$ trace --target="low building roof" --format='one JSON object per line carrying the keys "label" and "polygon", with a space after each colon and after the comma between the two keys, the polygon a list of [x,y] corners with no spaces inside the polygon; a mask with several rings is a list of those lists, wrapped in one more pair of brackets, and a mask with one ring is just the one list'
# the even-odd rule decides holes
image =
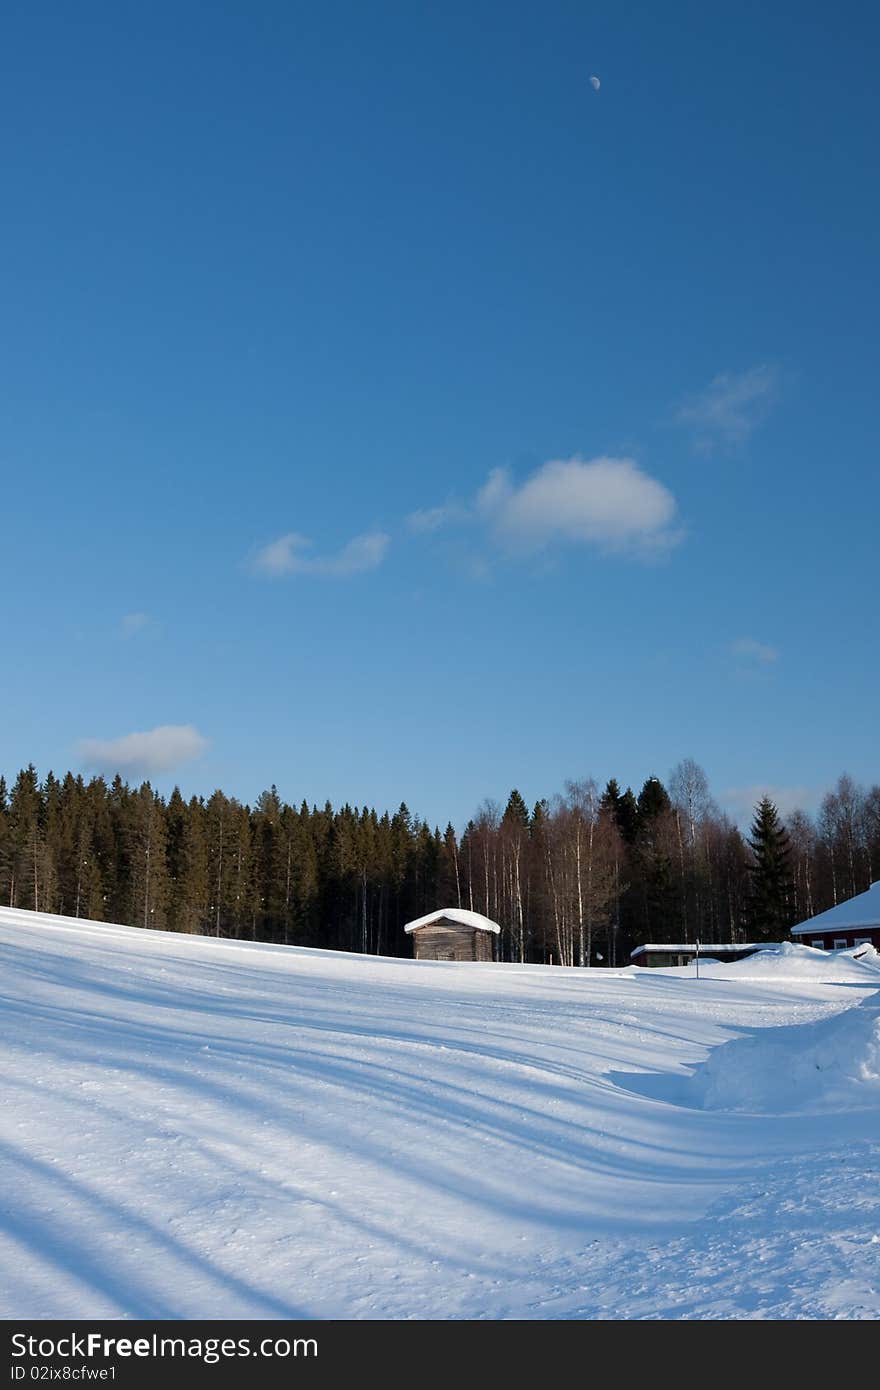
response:
{"label": "low building roof", "polygon": [[866,891],[828,910],[802,922],[791,929],[792,935],[823,933],[841,929],[880,928],[880,879]]}
{"label": "low building roof", "polygon": [[[775,942],[747,943],[714,943],[701,941],[699,945],[700,955],[708,957],[715,954],[727,954],[748,951],[756,951],[780,944]],[[632,958],[639,954],[656,953],[696,953],[697,947],[695,943],[649,943],[636,947],[630,954]]]}
{"label": "low building roof", "polygon": [[472,911],[459,908],[451,908],[436,911],[406,924],[404,930],[407,934],[421,928],[445,919],[464,926],[499,934],[501,929],[499,925],[483,915]]}

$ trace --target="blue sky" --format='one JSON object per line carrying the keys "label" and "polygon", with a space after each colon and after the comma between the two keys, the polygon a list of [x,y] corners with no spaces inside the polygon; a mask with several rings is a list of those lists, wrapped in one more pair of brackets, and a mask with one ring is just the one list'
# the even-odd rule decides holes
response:
{"label": "blue sky", "polygon": [[0,456],[5,571],[0,767],[111,769],[206,795],[216,786],[249,800],[273,780],[288,799],[412,806],[433,821],[463,823],[483,797],[550,795],[570,776],[639,783],[690,755],[705,766],[717,798],[738,815],[759,786],[813,805],[838,772],[878,780],[876,337],[878,195],[875,165],[877,10],[865,4],[502,4],[96,3],[29,3],[6,6],[0,84],[3,213]]}

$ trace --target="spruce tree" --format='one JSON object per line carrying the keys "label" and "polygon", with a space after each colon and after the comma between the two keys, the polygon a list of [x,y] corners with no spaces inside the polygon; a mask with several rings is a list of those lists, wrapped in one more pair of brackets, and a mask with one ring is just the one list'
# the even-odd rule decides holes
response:
{"label": "spruce tree", "polygon": [[118,898],[117,875],[119,863],[116,851],[116,841],[108,789],[103,777],[93,777],[84,789],[83,810],[85,822],[83,829],[83,880],[81,891],[79,915],[96,920],[108,920],[109,906]]}
{"label": "spruce tree", "polygon": [[207,845],[209,892],[210,899],[208,932],[217,936],[228,934],[230,925],[235,919],[234,873],[235,869],[234,806],[220,790],[215,790],[205,806],[205,832]]}
{"label": "spruce tree", "polygon": [[210,928],[210,886],[204,803],[194,796],[187,805],[180,854],[180,870],[175,897],[176,917],[173,924],[175,930],[192,934],[205,934]]}
{"label": "spruce tree", "polygon": [[457,907],[462,908],[462,899],[461,878],[459,866],[459,849],[456,834],[452,823],[448,822],[443,836],[444,844],[444,874],[442,880],[442,897]]}
{"label": "spruce tree", "polygon": [[282,820],[283,806],[275,784],[257,798],[252,815],[253,837],[253,871],[256,900],[256,917],[258,936],[264,940],[284,940],[288,897],[288,850],[287,837]]}
{"label": "spruce tree", "polygon": [[506,827],[514,827],[525,830],[529,827],[529,813],[525,802],[518,789],[513,789],[510,794],[507,805],[502,818],[502,825]]}
{"label": "spruce tree", "polygon": [[622,792],[616,779],[612,778],[608,781],[602,796],[602,810],[613,816],[614,822],[621,837],[626,845],[634,845],[638,831],[639,808],[631,787]]}
{"label": "spruce tree", "polygon": [[255,864],[253,848],[253,832],[249,807],[232,801],[233,813],[233,868],[231,888],[231,928],[229,934],[239,938],[256,939],[256,919],[258,903],[258,893],[255,877]]}
{"label": "spruce tree", "polygon": [[662,782],[656,776],[652,775],[646,779],[638,798],[637,807],[641,825],[654,820],[663,813],[669,810],[671,806],[670,798]]}
{"label": "spruce tree", "polygon": [[27,768],[20,771],[11,792],[7,819],[9,848],[9,905],[40,911],[40,873],[43,847],[40,824],[42,801],[35,767],[30,763]]}
{"label": "spruce tree", "polygon": [[12,906],[12,881],[13,877],[12,864],[13,859],[8,801],[8,790],[5,778],[0,774],[0,906]]}
{"label": "spruce tree", "polygon": [[178,786],[174,786],[168,801],[165,813],[166,837],[166,869],[168,874],[170,895],[168,918],[168,925],[172,931],[187,931],[181,890],[185,874],[185,853],[184,849],[188,816],[187,805]]}
{"label": "spruce tree", "polygon": [[747,923],[753,937],[775,939],[787,933],[792,921],[793,883],[790,865],[791,848],[787,831],[779,819],[777,808],[766,795],[757,805],[748,841],[754,858],[749,868],[750,880],[747,908]]}
{"label": "spruce tree", "polygon": [[633,930],[633,940],[671,940],[677,934],[678,922],[675,888],[670,851],[670,823],[671,801],[661,780],[653,775],[646,779],[638,798],[638,833],[634,859],[638,867],[640,910],[640,925]]}
{"label": "spruce tree", "polygon": [[70,822],[68,841],[73,857],[69,870],[70,878],[68,893],[72,915],[99,921],[103,915],[103,890],[100,860],[97,848],[94,801],[91,788],[87,788],[79,775],[71,784],[65,782],[70,802],[67,812]]}
{"label": "spruce tree", "polygon": [[166,829],[164,804],[149,782],[144,782],[130,797],[125,829],[128,861],[128,891],[127,920],[130,925],[151,929],[165,929],[167,925],[167,909],[170,885],[168,879],[166,855]]}
{"label": "spruce tree", "polygon": [[529,887],[529,815],[526,803],[517,789],[512,789],[501,822],[502,862],[502,938],[498,945],[505,946],[505,932],[509,932],[509,958],[524,962],[527,954],[529,930],[528,911]]}

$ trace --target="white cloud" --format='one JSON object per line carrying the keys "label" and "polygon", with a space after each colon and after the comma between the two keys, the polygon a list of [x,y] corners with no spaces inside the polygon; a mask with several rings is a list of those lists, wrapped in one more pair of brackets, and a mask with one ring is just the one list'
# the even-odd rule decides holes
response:
{"label": "white cloud", "polygon": [[779,388],[779,371],[774,365],[763,364],[739,373],[724,372],[714,377],[705,389],[687,399],[677,412],[677,420],[695,430],[700,447],[709,447],[718,442],[735,445],[743,443],[764,419],[775,401]]}
{"label": "white cloud", "polygon": [[131,637],[153,626],[154,622],[150,615],[144,612],[134,612],[125,615],[121,621],[120,629],[122,637]]}
{"label": "white cloud", "polygon": [[295,573],[339,578],[374,569],[381,564],[390,541],[390,536],[380,531],[356,536],[338,551],[327,556],[316,556],[309,553],[312,543],[308,538],[298,533],[289,533],[268,544],[259,551],[254,562],[254,567],[265,574],[276,577]]}
{"label": "white cloud", "polygon": [[500,541],[519,548],[539,549],[557,540],[593,544],[610,551],[649,554],[667,550],[683,538],[684,531],[677,523],[676,499],[664,485],[641,470],[632,459],[602,457],[588,461],[575,457],[547,462],[516,487],[506,469],[495,469],[478,495],[476,508]]}
{"label": "white cloud", "polygon": [[776,807],[784,823],[795,810],[810,811],[818,801],[818,794],[815,788],[804,786],[784,786],[759,783],[749,786],[727,788],[722,794],[722,804],[740,826],[748,828],[753,818],[755,808],[763,797],[767,796]]}
{"label": "white cloud", "polygon": [[409,530],[417,535],[436,531],[453,522],[466,521],[469,517],[468,510],[457,503],[449,503],[441,506],[417,510],[406,517],[406,523]]}
{"label": "white cloud", "polygon": [[774,663],[778,660],[779,654],[778,649],[769,644],[747,637],[741,637],[730,644],[730,650],[734,655],[747,661],[765,665]]}
{"label": "white cloud", "polygon": [[84,765],[98,771],[114,774],[143,775],[165,771],[199,756],[208,747],[208,741],[191,725],[166,725],[144,732],[136,732],[114,739],[83,739],[78,745],[78,753]]}

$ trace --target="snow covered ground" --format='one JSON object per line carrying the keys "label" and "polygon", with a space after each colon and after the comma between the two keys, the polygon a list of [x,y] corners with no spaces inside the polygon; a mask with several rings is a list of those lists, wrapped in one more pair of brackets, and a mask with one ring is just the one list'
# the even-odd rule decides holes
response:
{"label": "snow covered ground", "polygon": [[876,1318],[880,1311],[880,966],[797,946],[732,965],[670,970],[593,971],[389,960],[175,936],[0,910],[0,1073],[0,1316],[21,1318],[304,1317],[382,1318],[809,1317]]}

